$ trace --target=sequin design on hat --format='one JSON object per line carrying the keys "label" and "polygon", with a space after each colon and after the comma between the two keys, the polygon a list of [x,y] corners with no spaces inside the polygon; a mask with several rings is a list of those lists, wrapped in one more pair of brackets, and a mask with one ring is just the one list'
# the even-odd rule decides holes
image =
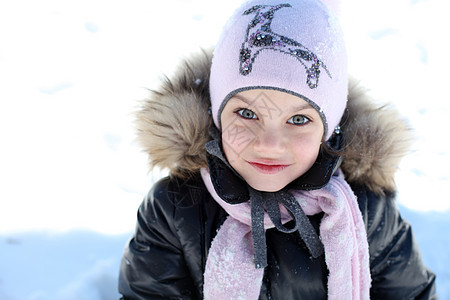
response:
{"label": "sequin design on hat", "polygon": [[305,67],[307,78],[307,84],[312,90],[318,86],[321,68],[323,68],[331,79],[331,75],[326,66],[314,53],[300,43],[292,39],[276,33],[271,30],[271,23],[274,17],[275,12],[283,8],[292,7],[289,3],[274,5],[256,5],[244,11],[243,15],[255,14],[255,16],[248,25],[246,35],[246,39],[241,47],[240,54],[240,74],[246,76],[252,71],[252,67],[258,54],[264,50],[272,50],[293,56]]}

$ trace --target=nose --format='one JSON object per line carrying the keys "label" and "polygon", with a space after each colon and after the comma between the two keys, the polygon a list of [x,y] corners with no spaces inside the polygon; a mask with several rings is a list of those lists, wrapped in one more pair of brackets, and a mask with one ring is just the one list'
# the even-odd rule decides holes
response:
{"label": "nose", "polygon": [[254,151],[260,153],[265,155],[263,156],[268,156],[280,154],[286,150],[286,142],[284,137],[281,131],[277,130],[269,129],[261,129],[258,133],[253,145]]}

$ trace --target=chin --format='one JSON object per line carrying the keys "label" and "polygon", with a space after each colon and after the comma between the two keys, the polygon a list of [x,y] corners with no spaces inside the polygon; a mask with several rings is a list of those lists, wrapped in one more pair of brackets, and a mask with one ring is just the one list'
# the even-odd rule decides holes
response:
{"label": "chin", "polygon": [[277,192],[283,189],[287,184],[284,185],[280,184],[273,184],[255,183],[249,183],[249,185],[254,189],[263,192]]}

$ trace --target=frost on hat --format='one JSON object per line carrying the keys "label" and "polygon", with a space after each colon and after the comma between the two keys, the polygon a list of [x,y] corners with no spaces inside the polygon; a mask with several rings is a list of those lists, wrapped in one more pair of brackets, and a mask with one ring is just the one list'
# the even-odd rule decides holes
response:
{"label": "frost on hat", "polygon": [[242,91],[252,89],[274,89],[295,95],[309,102],[321,115],[324,126],[325,137],[328,139],[339,122],[346,106],[347,96],[347,56],[342,32],[336,18],[321,0],[252,0],[244,3],[232,16],[224,28],[213,54],[210,82],[210,89],[213,119],[217,127],[220,128],[220,115],[224,106],[231,97]]}

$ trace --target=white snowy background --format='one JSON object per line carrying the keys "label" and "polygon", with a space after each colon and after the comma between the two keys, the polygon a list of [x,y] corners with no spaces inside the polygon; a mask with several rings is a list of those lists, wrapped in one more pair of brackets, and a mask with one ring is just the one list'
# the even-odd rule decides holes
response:
{"label": "white snowy background", "polygon": [[[116,284],[121,253],[124,245],[133,232],[137,207],[154,180],[161,175],[148,173],[146,157],[134,142],[133,113],[139,100],[147,96],[147,88],[155,87],[162,72],[169,74],[179,59],[202,47],[214,45],[223,24],[240,1],[184,0],[159,1],[147,0],[110,1],[88,0],[1,0],[0,5],[0,300],[84,299],[88,300],[117,299]],[[414,129],[416,139],[411,153],[403,162],[397,178],[399,190],[398,204],[405,218],[412,224],[426,263],[438,275],[437,288],[441,299],[450,299],[450,196],[444,188],[450,186],[450,167],[448,122],[450,118],[449,73],[450,67],[448,33],[450,26],[450,2],[443,0],[343,0],[342,19],[350,57],[350,69],[376,97],[397,107]]]}

